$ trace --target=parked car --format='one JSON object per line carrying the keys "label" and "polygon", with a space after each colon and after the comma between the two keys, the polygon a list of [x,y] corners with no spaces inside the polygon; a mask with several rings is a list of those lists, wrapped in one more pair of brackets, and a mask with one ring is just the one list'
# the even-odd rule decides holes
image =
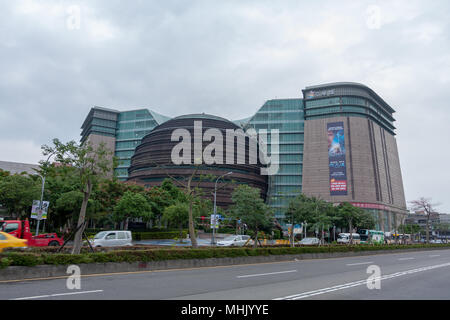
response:
{"label": "parked car", "polygon": [[0,232],[0,252],[1,252],[6,248],[27,248],[27,240],[20,239],[9,234],[4,232]]}
{"label": "parked car", "polygon": [[250,245],[251,244],[254,242],[251,239],[250,241],[250,236],[246,235],[232,235],[234,236],[229,236],[220,241],[217,242],[217,245],[220,246],[244,246],[246,243]]}
{"label": "parked car", "polygon": [[132,235],[130,231],[104,231],[97,233],[91,241],[91,245],[94,247],[105,247],[128,246],[132,246]]}
{"label": "parked car", "polygon": [[308,238],[308,237],[303,239],[299,242],[297,243],[300,245],[318,245],[320,242],[321,241],[317,238],[312,237]]}
{"label": "parked car", "polygon": [[[350,233],[340,233],[338,236],[337,243],[343,243],[348,244],[350,241]],[[352,236],[353,244],[360,244],[360,235],[357,233],[353,233]]]}

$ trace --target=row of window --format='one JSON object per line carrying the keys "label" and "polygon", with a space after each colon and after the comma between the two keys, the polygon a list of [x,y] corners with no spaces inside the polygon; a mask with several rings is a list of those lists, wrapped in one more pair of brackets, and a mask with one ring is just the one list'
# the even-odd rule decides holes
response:
{"label": "row of window", "polygon": [[285,185],[296,185],[298,186],[302,184],[302,177],[301,175],[298,175],[294,176],[275,176],[272,178],[273,183],[276,185],[284,184]]}
{"label": "row of window", "polygon": [[269,101],[259,110],[264,111],[274,111],[293,110],[298,110],[302,108],[302,100],[300,99],[293,99],[291,100],[283,100]]}
{"label": "row of window", "polygon": [[126,158],[130,158],[134,155],[134,151],[116,151],[114,155],[120,159]]}
{"label": "row of window", "polygon": [[138,145],[140,144],[141,140],[135,140],[133,141],[126,141],[116,142],[116,150],[125,149],[129,149],[133,148],[133,149]]}
{"label": "row of window", "polygon": [[118,120],[120,121],[137,120],[142,119],[140,120],[147,118],[151,119],[153,118],[149,112],[148,110],[137,110],[139,111],[121,112],[119,115]]}
{"label": "row of window", "polygon": [[143,128],[152,130],[154,127],[158,125],[156,121],[154,120],[144,120],[146,121],[141,121],[123,122],[119,122],[118,125],[118,129],[121,130],[139,129],[143,129]]}
{"label": "row of window", "polygon": [[279,123],[275,123],[265,124],[261,123],[255,124],[251,122],[251,123],[257,132],[258,131],[262,129],[270,130],[274,129],[278,129],[280,132],[297,131],[304,131],[304,122],[302,121],[297,121],[299,122]]}
{"label": "row of window", "polygon": [[132,131],[118,132],[116,136],[118,140],[133,139],[139,138],[140,139],[151,132],[151,130],[145,130],[141,131]]}
{"label": "row of window", "polygon": [[288,186],[281,185],[277,186],[274,186],[273,189],[272,194],[282,196],[288,194],[297,194],[301,193],[301,186]]}
{"label": "row of window", "polygon": [[106,133],[110,134],[115,135],[116,131],[116,129],[114,128],[110,128],[98,126],[93,125],[91,128],[91,131],[94,131],[100,133]]}
{"label": "row of window", "polygon": [[268,121],[272,121],[293,120],[303,120],[304,118],[302,113],[298,112],[279,112],[277,113],[257,113],[252,119],[252,121],[264,121],[264,122]]}
{"label": "row of window", "polygon": [[278,174],[301,174],[302,172],[302,165],[296,164],[280,164],[279,167]]}
{"label": "row of window", "polygon": [[94,125],[102,126],[116,129],[116,121],[108,120],[97,118],[93,118],[91,124]]}
{"label": "row of window", "polygon": [[[302,153],[303,151],[303,144],[291,144],[285,145],[281,144],[279,145],[278,146],[278,152],[281,153]],[[268,153],[271,153],[272,149],[271,145],[268,145],[267,148]]]}

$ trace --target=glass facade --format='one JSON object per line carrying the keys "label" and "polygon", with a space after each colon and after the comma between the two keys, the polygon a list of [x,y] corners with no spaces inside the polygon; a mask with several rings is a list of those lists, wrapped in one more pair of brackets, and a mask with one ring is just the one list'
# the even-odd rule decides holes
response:
{"label": "glass facade", "polygon": [[336,116],[346,116],[370,118],[389,132],[395,135],[394,119],[391,112],[374,102],[372,99],[363,97],[339,96],[341,97],[323,98],[311,100],[306,100],[304,104],[305,112],[304,117],[308,120],[312,119],[325,118]]}
{"label": "glass facade", "polygon": [[118,179],[125,181],[128,177],[128,168],[131,163],[131,158],[134,154],[135,149],[141,142],[142,138],[157,126],[163,122],[168,120],[169,118],[154,113],[146,109],[145,109],[122,112],[118,115],[116,136],[115,155],[118,159],[118,166],[115,170],[115,174]]}
{"label": "glass facade", "polygon": [[93,107],[89,113],[81,128],[82,130],[81,137],[81,142],[84,143],[90,134],[92,134],[111,137],[115,137],[117,123],[117,119],[119,112],[114,110],[103,108],[97,107]]}
{"label": "glass facade", "polygon": [[275,216],[282,224],[286,223],[283,219],[290,200],[301,193],[302,185],[302,174],[303,152],[304,130],[303,99],[277,99],[267,101],[251,119],[247,123],[258,132],[263,129],[267,130],[268,134],[268,153],[271,154],[272,141],[270,137],[270,130],[275,129],[279,129],[279,144],[278,148],[279,164],[279,169],[277,174],[273,176],[269,176],[269,182],[267,200],[268,204],[274,209]]}

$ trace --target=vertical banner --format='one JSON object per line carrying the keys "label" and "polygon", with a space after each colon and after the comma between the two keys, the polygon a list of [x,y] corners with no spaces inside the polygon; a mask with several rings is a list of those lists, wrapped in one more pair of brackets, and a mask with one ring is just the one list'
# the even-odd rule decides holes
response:
{"label": "vertical banner", "polygon": [[346,156],[344,129],[344,123],[342,122],[327,123],[328,147],[329,162],[330,184],[330,196],[343,195],[347,195],[347,185],[346,162],[345,158]]}
{"label": "vertical banner", "polygon": [[38,200],[33,200],[31,215],[31,218],[34,219],[43,220],[47,219],[47,215],[48,211],[49,203],[48,201],[43,201],[42,205],[42,209],[40,209],[40,201]]}

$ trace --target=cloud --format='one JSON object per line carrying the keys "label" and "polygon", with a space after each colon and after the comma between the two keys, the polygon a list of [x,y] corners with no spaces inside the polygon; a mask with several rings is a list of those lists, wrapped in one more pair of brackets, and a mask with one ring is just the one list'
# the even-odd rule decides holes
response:
{"label": "cloud", "polygon": [[117,0],[104,1],[96,0],[20,0],[14,1],[0,0],[2,8],[0,13],[0,134],[5,151],[1,155],[2,160],[23,161],[40,158],[40,145],[50,143],[52,138],[57,137],[64,141],[79,139],[80,127],[90,108],[95,105],[124,110],[147,108],[171,116],[189,113],[207,112],[231,119],[250,117],[269,98],[301,97],[301,90],[306,86],[337,81],[351,81],[363,83],[372,88],[396,109],[397,140],[399,148],[407,199],[411,200],[427,192],[439,202],[444,203],[441,210],[450,212],[450,202],[445,203],[447,184],[445,159],[450,156],[447,150],[446,128],[449,122],[448,99],[450,60],[450,4],[446,1],[322,1],[318,2],[237,0],[223,1],[135,1],[129,5]]}

